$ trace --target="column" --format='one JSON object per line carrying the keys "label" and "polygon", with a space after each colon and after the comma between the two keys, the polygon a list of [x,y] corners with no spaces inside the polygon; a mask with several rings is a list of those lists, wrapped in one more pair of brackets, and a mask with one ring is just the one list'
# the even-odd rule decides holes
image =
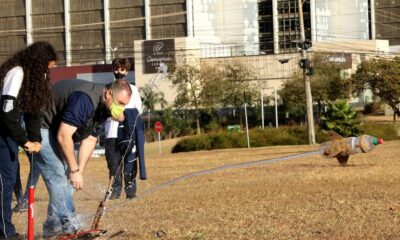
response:
{"label": "column", "polygon": [[145,5],[145,26],[146,36],[146,40],[148,40],[152,39],[151,34],[151,25],[150,27],[151,21],[151,15],[150,0],[146,0],[144,1]]}
{"label": "column", "polygon": [[193,0],[187,0],[186,3],[186,8],[187,26],[187,37],[194,37],[194,30],[193,32],[194,26],[193,4]]}
{"label": "column", "polygon": [[272,0],[273,16],[273,33],[274,49],[274,53],[277,54],[279,53],[279,28],[278,15],[278,11],[277,6],[278,8],[277,0]]}
{"label": "column", "polygon": [[70,2],[69,0],[65,0],[64,3],[64,12],[65,30],[65,53],[66,57],[65,62],[66,60],[66,66],[71,66],[72,59],[71,54],[71,41],[70,16]]}
{"label": "column", "polygon": [[33,43],[32,28],[32,16],[31,18],[32,9],[31,0],[27,0],[25,1],[26,9],[25,15],[26,21],[26,36],[27,40],[26,44],[29,45]]}
{"label": "column", "polygon": [[112,46],[111,45],[110,25],[110,4],[109,0],[104,0],[104,30],[105,48],[105,53],[106,63],[110,63],[113,59],[112,60],[112,55],[110,51]]}

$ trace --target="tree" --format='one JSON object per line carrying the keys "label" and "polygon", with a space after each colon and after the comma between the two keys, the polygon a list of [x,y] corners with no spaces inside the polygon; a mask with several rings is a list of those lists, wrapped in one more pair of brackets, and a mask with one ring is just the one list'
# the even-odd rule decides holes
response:
{"label": "tree", "polygon": [[142,96],[144,96],[142,100],[143,101],[143,105],[147,108],[148,114],[148,127],[150,127],[150,118],[151,114],[150,113],[155,111],[155,107],[156,105],[160,105],[162,109],[167,105],[167,101],[165,100],[164,93],[162,92],[156,91],[150,86],[146,84],[144,87],[140,88],[141,93],[142,91]]}
{"label": "tree", "polygon": [[324,130],[332,130],[339,134],[343,136],[343,137],[356,136],[361,132],[360,125],[360,120],[358,114],[346,100],[337,100],[334,102],[330,102],[328,106],[327,112],[321,117],[320,127]]}
{"label": "tree", "polygon": [[359,65],[355,74],[352,75],[352,81],[354,92],[358,95],[366,89],[370,89],[375,96],[379,97],[382,102],[387,104],[391,107],[394,112],[394,120],[396,120],[396,115],[399,116],[400,114],[400,58],[398,56],[392,60],[380,59],[372,59],[364,62]]}
{"label": "tree", "polygon": [[287,80],[283,82],[282,89],[278,93],[287,112],[290,112],[292,115],[297,116],[303,115],[306,111],[306,104],[305,100],[306,98],[305,94],[304,85],[303,74],[299,72],[293,73],[292,78]]}
{"label": "tree", "polygon": [[200,118],[200,109],[213,107],[217,104],[220,93],[222,91],[221,84],[218,84],[221,78],[219,74],[220,72],[218,68],[205,64],[187,63],[183,63],[175,68],[174,72],[169,75],[169,77],[176,91],[177,95],[174,102],[176,108],[193,109],[195,113],[197,132],[199,134],[201,133]]}
{"label": "tree", "polygon": [[313,58],[313,64],[315,72],[311,77],[311,85],[313,93],[313,100],[317,102],[318,106],[319,114],[323,113],[322,112],[323,105],[329,101],[333,101],[339,99],[349,99],[351,94],[351,90],[348,86],[349,79],[342,77],[341,70],[338,64],[330,62],[326,60],[326,56],[322,54],[315,54]]}
{"label": "tree", "polygon": [[[351,90],[348,86],[349,80],[342,77],[341,70],[337,64],[327,61],[325,55],[321,54],[315,54],[312,60],[314,72],[310,79],[313,101],[317,102],[319,116],[321,115],[324,104],[328,103],[328,101],[333,101],[337,99],[345,99],[350,98]],[[283,86],[279,93],[283,103],[288,111],[296,115],[304,113],[306,109],[304,83],[303,75],[299,71],[292,74],[292,78],[284,82]]]}
{"label": "tree", "polygon": [[[223,87],[224,91],[222,93],[220,102],[222,106],[232,106],[239,111],[240,107],[246,102],[251,104],[254,100],[258,98],[259,94],[258,87],[256,84],[251,84],[255,77],[254,71],[241,62],[237,61],[230,63],[226,64],[223,70],[224,78]],[[239,112],[240,119],[240,123],[242,126],[242,116],[240,110]]]}
{"label": "tree", "polygon": [[163,134],[169,139],[174,137],[178,137],[183,131],[189,127],[189,125],[185,119],[181,117],[177,116],[176,117],[177,113],[176,111],[174,112],[171,106],[169,106],[163,110],[162,117],[161,121],[163,122],[164,126]]}

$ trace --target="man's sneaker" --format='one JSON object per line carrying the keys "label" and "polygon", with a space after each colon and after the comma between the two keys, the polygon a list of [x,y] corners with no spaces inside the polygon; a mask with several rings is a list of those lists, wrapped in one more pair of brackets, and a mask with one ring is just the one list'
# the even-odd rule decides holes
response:
{"label": "man's sneaker", "polygon": [[66,235],[72,235],[76,234],[82,230],[81,226],[71,225],[73,224],[67,223],[63,225],[63,234]]}
{"label": "man's sneaker", "polygon": [[24,212],[28,211],[28,205],[27,201],[21,201],[23,202],[18,202],[16,206],[13,208],[13,212]]}
{"label": "man's sneaker", "polygon": [[55,225],[57,226],[52,225],[47,222],[46,221],[43,225],[43,232],[42,237],[45,239],[52,239],[55,237],[59,236],[63,234],[63,230],[61,225],[59,224]]}

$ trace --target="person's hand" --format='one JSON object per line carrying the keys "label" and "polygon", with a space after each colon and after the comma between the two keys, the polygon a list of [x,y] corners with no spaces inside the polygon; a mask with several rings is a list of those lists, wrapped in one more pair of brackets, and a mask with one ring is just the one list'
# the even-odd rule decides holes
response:
{"label": "person's hand", "polygon": [[112,119],[119,122],[123,122],[125,118],[123,113],[121,114],[120,115],[116,117],[112,117]]}
{"label": "person's hand", "polygon": [[42,146],[40,142],[33,142],[33,143],[35,147],[33,148],[35,148],[34,151],[35,152],[39,152],[42,148]]}
{"label": "person's hand", "polygon": [[77,172],[70,172],[70,182],[74,189],[77,191],[83,188],[83,177],[82,173],[78,170]]}
{"label": "person's hand", "polygon": [[35,152],[36,146],[34,145],[36,144],[30,141],[28,141],[24,144],[24,148],[27,152],[31,153]]}

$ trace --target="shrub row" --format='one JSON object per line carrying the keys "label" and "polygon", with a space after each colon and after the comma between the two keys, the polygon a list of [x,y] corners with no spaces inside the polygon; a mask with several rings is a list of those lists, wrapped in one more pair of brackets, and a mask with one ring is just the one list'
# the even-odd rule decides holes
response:
{"label": "shrub row", "polygon": [[[243,132],[223,132],[189,137],[181,139],[172,149],[172,153],[193,151],[219,149],[234,148],[246,148],[247,146],[246,132],[242,131]],[[297,145],[308,144],[308,129],[304,126],[290,126],[292,127],[287,127],[259,129],[254,129],[250,131],[249,136],[251,147],[257,147],[283,145]],[[363,133],[387,140],[392,140],[399,139],[394,124],[385,124],[367,123],[362,126]],[[317,142],[321,143],[329,140],[327,134],[316,128],[316,138]]]}

